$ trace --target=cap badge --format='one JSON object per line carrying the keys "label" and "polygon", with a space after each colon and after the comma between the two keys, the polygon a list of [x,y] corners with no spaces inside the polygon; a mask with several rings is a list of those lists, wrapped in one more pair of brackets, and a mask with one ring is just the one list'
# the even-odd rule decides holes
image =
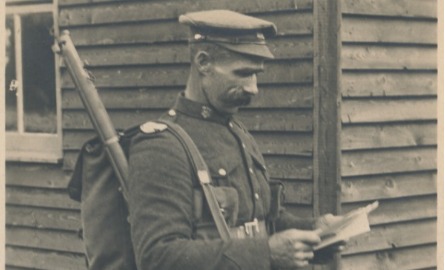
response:
{"label": "cap badge", "polygon": [[257,38],[260,40],[265,40],[264,34],[260,32],[257,32]]}
{"label": "cap badge", "polygon": [[212,109],[206,106],[202,106],[201,114],[204,119],[206,119],[210,117],[212,113]]}
{"label": "cap badge", "polygon": [[206,38],[202,35],[198,33],[194,35],[194,40],[202,40]]}
{"label": "cap badge", "polygon": [[149,134],[155,133],[163,131],[167,129],[167,125],[165,124],[154,122],[150,121],[145,123],[140,126],[140,130],[144,133]]}

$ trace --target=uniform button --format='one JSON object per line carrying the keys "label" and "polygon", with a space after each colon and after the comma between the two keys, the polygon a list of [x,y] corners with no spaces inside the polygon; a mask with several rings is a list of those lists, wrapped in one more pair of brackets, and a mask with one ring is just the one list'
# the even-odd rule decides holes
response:
{"label": "uniform button", "polygon": [[226,176],[227,173],[225,169],[222,168],[218,170],[219,175],[224,176]]}
{"label": "uniform button", "polygon": [[119,187],[118,190],[120,192],[122,192],[122,187]]}
{"label": "uniform button", "polygon": [[254,196],[256,200],[259,200],[260,197],[258,193],[255,193]]}
{"label": "uniform button", "polygon": [[252,168],[249,168],[249,171],[252,175],[254,172]]}
{"label": "uniform button", "polygon": [[229,122],[229,127],[232,128],[233,128],[233,123],[231,122]]}
{"label": "uniform button", "polygon": [[172,109],[168,111],[168,115],[171,116],[175,116],[176,114],[175,110]]}
{"label": "uniform button", "polygon": [[243,142],[242,144],[242,148],[244,148],[245,150],[246,146]]}

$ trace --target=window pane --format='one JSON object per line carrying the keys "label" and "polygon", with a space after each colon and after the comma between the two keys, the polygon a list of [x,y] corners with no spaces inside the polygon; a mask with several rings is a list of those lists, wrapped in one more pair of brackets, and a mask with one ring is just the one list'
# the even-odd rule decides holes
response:
{"label": "window pane", "polygon": [[22,16],[22,40],[23,70],[24,114],[25,131],[30,132],[56,133],[56,103],[55,80],[55,70],[54,55],[51,49],[53,39],[51,32],[53,25],[52,13],[38,13],[36,14],[28,14]]}
{"label": "window pane", "polygon": [[14,88],[14,84],[16,77],[15,49],[14,32],[14,21],[12,16],[7,16],[6,21],[5,42],[6,40],[6,56],[5,85],[5,90],[6,116],[6,127],[5,127],[7,131],[17,131],[17,104],[16,89]]}

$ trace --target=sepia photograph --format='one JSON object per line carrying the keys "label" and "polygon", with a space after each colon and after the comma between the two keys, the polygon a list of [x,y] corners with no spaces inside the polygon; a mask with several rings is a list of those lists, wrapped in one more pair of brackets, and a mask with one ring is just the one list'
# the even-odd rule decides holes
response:
{"label": "sepia photograph", "polygon": [[443,270],[443,0],[5,0],[0,6],[0,81],[4,86],[0,124],[5,125],[0,140],[4,145],[0,162],[3,195],[0,270],[109,270],[222,270],[226,269],[259,270],[301,269],[308,270]]}

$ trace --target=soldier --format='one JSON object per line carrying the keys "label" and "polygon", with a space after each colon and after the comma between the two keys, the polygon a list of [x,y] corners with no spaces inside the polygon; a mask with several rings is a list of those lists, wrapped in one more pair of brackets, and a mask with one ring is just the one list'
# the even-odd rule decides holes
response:
{"label": "soldier", "polygon": [[[189,44],[191,55],[191,68],[185,91],[180,94],[171,110],[164,117],[184,128],[197,146],[208,166],[217,197],[231,231],[236,237],[226,242],[219,238],[201,190],[193,174],[190,161],[182,145],[164,125],[149,123],[140,127],[141,131],[132,141],[129,161],[130,219],[132,238],[138,269],[255,269],[296,268],[306,266],[314,257],[313,247],[321,241],[315,231],[315,220],[297,218],[281,209],[272,209],[270,181],[264,160],[256,143],[243,124],[236,119],[235,115],[240,107],[248,105],[257,92],[257,74],[263,71],[265,59],[274,58],[266,45],[265,38],[275,35],[276,29],[274,23],[226,10],[214,10],[190,13],[180,16],[179,21],[191,28]],[[331,221],[336,218],[329,216],[323,220]]]}

